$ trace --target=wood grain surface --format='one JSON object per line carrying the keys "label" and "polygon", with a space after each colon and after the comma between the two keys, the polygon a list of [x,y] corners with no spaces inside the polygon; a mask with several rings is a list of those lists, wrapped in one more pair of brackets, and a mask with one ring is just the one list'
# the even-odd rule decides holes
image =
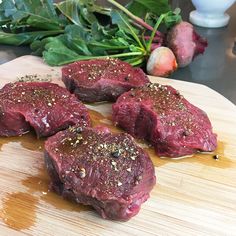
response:
{"label": "wood grain surface", "polygon": [[[143,205],[139,214],[127,222],[119,222],[103,220],[91,208],[71,203],[48,190],[49,179],[44,167],[43,152],[43,146],[44,140],[37,140],[33,132],[27,134],[20,137],[0,138],[0,236],[23,235],[53,235],[57,236],[84,235],[130,235],[164,235],[198,235],[236,235],[236,106],[216,92],[202,85],[167,79],[151,77],[152,82],[157,82],[170,85],[177,89],[195,105],[206,111],[218,136],[218,149],[212,154],[197,154],[191,157],[177,160],[161,159],[155,155],[154,151],[141,142],[141,144],[150,154],[155,165],[157,184],[151,193],[151,198]],[[51,68],[44,64],[40,58],[29,56],[25,56],[0,66],[0,88],[6,83],[18,80],[21,76],[37,74],[37,77],[43,79],[47,78],[62,85],[60,78],[60,68]],[[104,124],[110,127],[115,131],[110,120],[111,114],[111,104],[88,105],[94,124]],[[220,156],[217,161],[213,158],[216,154]]]}

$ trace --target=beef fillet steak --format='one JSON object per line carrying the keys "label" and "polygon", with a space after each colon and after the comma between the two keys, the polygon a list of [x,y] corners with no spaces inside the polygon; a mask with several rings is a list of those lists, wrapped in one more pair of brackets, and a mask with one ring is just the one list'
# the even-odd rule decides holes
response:
{"label": "beef fillet steak", "polygon": [[81,100],[85,102],[113,101],[115,101],[118,96],[132,88],[142,86],[149,82],[149,80],[145,73],[139,68],[133,68],[130,64],[121,61],[117,59],[95,59],[97,60],[79,61],[74,63],[66,66],[62,68],[62,79],[66,86],[68,90],[76,95]]}
{"label": "beef fillet steak", "polygon": [[113,119],[114,123],[121,127],[133,136],[149,141],[154,147],[157,154],[164,157],[178,157],[192,154],[201,151],[207,152],[212,151],[216,148],[217,142],[216,135],[213,133],[211,124],[205,112],[190,103],[171,86],[164,86],[157,84],[149,84],[149,85],[127,92],[120,96],[115,104],[113,104]]}
{"label": "beef fillet steak", "polygon": [[45,160],[46,166],[52,181],[51,188],[63,197],[86,205],[91,205],[103,218],[126,221],[138,213],[142,203],[146,201],[149,197],[149,193],[155,184],[156,179],[153,165],[147,153],[136,145],[132,137],[128,134],[123,133],[117,134],[110,133],[109,129],[104,127],[94,128],[82,128],[78,126],[74,126],[66,130],[59,132],[47,140],[45,144]]}
{"label": "beef fillet steak", "polygon": [[69,93],[66,89],[54,84],[46,82],[18,82],[6,84],[0,91],[0,136],[15,136],[23,134],[29,131],[32,126],[38,137],[47,136],[51,135],[60,130],[68,128],[71,125],[79,124],[82,126],[90,126],[90,118],[86,107],[73,95]]}

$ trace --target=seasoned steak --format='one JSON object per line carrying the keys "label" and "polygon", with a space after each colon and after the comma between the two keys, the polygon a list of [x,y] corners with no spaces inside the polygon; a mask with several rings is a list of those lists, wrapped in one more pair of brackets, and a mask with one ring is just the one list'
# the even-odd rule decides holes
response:
{"label": "seasoned steak", "polygon": [[155,176],[154,167],[147,153],[136,145],[132,137],[128,134],[123,133],[117,134],[110,133],[109,129],[104,127],[94,128],[82,128],[78,126],[74,126],[66,130],[59,132],[47,140],[45,144],[45,160],[46,166],[52,181],[51,185],[52,189],[65,198],[87,205],[91,205],[103,218],[126,221],[138,213],[142,203],[146,201],[149,197],[149,193],[155,184]]}
{"label": "seasoned steak", "polygon": [[207,152],[212,151],[216,148],[217,142],[216,135],[213,133],[211,124],[205,112],[190,103],[171,86],[163,86],[159,84],[150,84],[141,88],[138,88],[123,94],[113,106],[113,121],[132,135],[139,138],[148,140],[154,147],[156,152],[159,156],[170,157],[178,157],[192,154],[201,151]]}
{"label": "seasoned steak", "polygon": [[97,60],[79,61],[74,63],[66,66],[62,68],[62,79],[66,86],[68,90],[76,95],[80,99],[85,102],[113,101],[115,101],[118,96],[134,87],[138,87],[144,85],[150,81],[143,71],[139,68],[133,68],[130,64],[121,61],[117,59],[95,59]]}
{"label": "seasoned steak", "polygon": [[34,129],[38,137],[47,136],[51,135],[60,130],[66,129],[71,125],[79,124],[82,126],[90,126],[90,118],[87,109],[75,96],[71,94],[64,88],[52,83],[44,82],[18,82],[6,84],[0,91],[0,136],[14,136],[21,135],[29,131],[31,127]]}

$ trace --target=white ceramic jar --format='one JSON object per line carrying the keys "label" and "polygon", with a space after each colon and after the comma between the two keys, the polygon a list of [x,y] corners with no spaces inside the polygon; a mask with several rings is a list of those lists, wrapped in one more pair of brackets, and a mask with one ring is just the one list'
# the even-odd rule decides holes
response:
{"label": "white ceramic jar", "polygon": [[236,0],[192,0],[193,5],[195,6],[196,10],[191,12],[190,15],[190,22],[196,25],[204,27],[215,28],[226,26],[228,23],[230,18],[228,14],[225,13],[226,10],[235,3]]}

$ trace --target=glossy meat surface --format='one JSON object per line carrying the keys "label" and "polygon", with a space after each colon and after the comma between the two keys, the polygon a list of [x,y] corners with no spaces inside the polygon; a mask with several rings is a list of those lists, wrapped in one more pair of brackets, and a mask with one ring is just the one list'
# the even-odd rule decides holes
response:
{"label": "glossy meat surface", "polygon": [[71,94],[64,88],[52,83],[46,82],[18,82],[6,84],[0,91],[0,136],[14,136],[21,135],[29,131],[32,127],[35,131],[38,137],[49,136],[56,133],[57,131],[65,129],[72,125],[79,124],[82,126],[90,126],[90,118],[87,109],[75,96]]}
{"label": "glossy meat surface", "polygon": [[117,134],[110,133],[109,129],[104,127],[94,128],[82,128],[78,126],[74,126],[51,137],[45,142],[45,160],[47,168],[52,181],[51,188],[65,198],[87,205],[91,205],[103,218],[118,220],[127,220],[138,213],[142,203],[149,198],[149,193],[155,184],[155,176],[154,167],[147,153],[135,144],[133,138],[128,134],[123,133]]}
{"label": "glossy meat surface", "polygon": [[123,93],[130,90],[132,88],[138,87],[144,85],[149,82],[149,80],[145,73],[139,68],[133,68],[130,64],[121,61],[117,59],[95,59],[97,60],[79,61],[74,63],[66,66],[62,68],[62,79],[66,86],[68,90],[76,95],[81,101],[88,102],[110,101],[114,101]]}
{"label": "glossy meat surface", "polygon": [[138,88],[123,94],[113,106],[113,120],[115,124],[121,127],[133,136],[147,140],[153,145],[158,155],[165,157],[177,157],[194,154],[199,151],[209,152],[214,150],[217,145],[216,135],[212,132],[212,126],[205,112],[190,103],[176,90],[170,86],[165,86],[158,84],[150,84],[141,88]]}

